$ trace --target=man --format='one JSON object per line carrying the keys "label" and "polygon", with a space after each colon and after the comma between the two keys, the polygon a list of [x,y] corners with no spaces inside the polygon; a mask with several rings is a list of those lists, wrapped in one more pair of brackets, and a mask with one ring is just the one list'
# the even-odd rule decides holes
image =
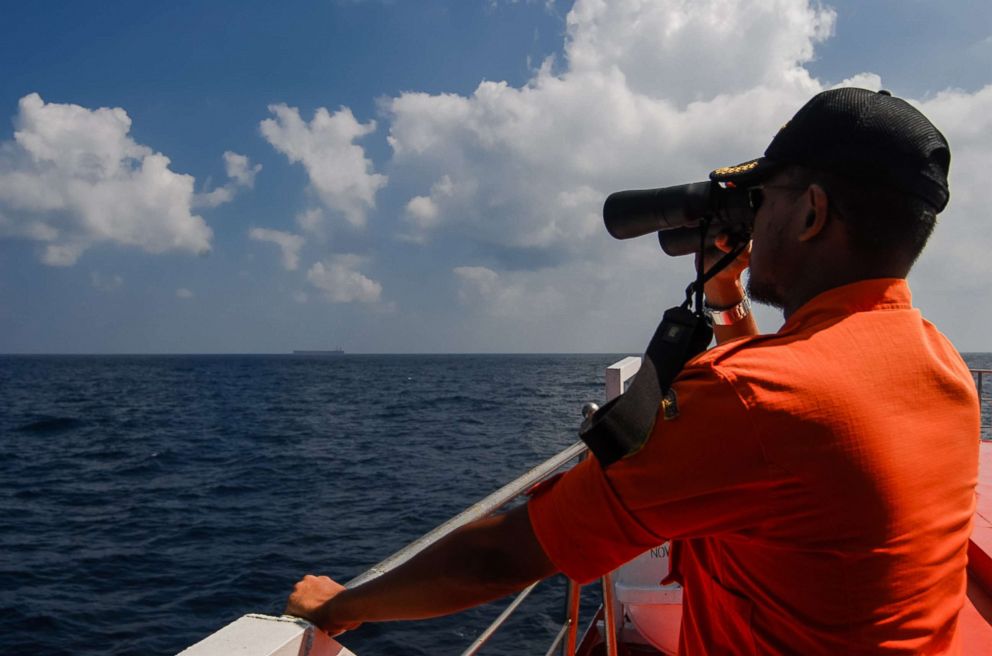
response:
{"label": "man", "polygon": [[719,345],[689,362],[673,384],[678,411],[659,413],[650,439],[641,450],[605,468],[590,457],[514,511],[468,525],[395,570],[351,591],[324,577],[305,577],[290,596],[287,612],[307,618],[334,635],[368,621],[432,617],[498,598],[559,570],[579,581],[592,580],[664,540],[673,539],[673,577],[685,584],[681,649],[684,654],[751,653],[773,654],[952,653],[958,650],[957,615],[964,602],[966,553],[977,478],[979,411],[973,380],[953,346],[911,306],[906,277],[948,199],[949,148],[941,133],[904,100],[861,89],[837,89],[818,94],[777,134],[761,159],[712,172],[711,179],[747,190],[756,213],[748,285],[752,298],[782,308],[787,322],[775,335],[757,336],[738,277],[745,262],[706,285],[707,303],[714,307]]}

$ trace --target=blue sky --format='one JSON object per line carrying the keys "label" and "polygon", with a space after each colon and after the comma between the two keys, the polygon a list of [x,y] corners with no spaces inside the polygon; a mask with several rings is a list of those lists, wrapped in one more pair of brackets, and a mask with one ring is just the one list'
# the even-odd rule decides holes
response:
{"label": "blue sky", "polygon": [[[783,121],[815,92],[844,82],[890,90],[917,103],[952,140],[952,202],[911,280],[917,304],[965,351],[992,350],[984,327],[992,323],[991,262],[982,170],[992,167],[992,5],[978,0],[946,2],[669,1],[561,2],[458,1],[186,2],[0,2],[0,353],[273,353],[340,346],[351,352],[639,352],[664,308],[677,302],[690,274],[688,261],[663,258],[652,239],[616,243],[606,235],[598,215],[604,196],[616,189],[666,185],[703,179],[711,168],[758,155]],[[762,329],[777,329],[778,314],[761,311]]]}

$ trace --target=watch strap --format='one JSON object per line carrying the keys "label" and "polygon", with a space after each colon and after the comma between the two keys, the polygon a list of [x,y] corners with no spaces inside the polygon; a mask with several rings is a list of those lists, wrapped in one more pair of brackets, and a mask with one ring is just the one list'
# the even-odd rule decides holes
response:
{"label": "watch strap", "polygon": [[751,305],[749,297],[745,295],[740,302],[735,305],[728,308],[715,308],[705,304],[704,308],[706,313],[712,320],[714,325],[723,326],[734,325],[749,315],[751,311]]}

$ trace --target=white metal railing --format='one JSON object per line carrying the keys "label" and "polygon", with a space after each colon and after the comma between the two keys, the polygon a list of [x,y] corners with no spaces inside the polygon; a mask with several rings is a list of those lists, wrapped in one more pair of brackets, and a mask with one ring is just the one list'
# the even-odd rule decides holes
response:
{"label": "white metal railing", "polygon": [[969,369],[975,379],[979,397],[981,400],[983,385],[983,375],[992,375],[992,370],[988,369]]}
{"label": "white metal railing", "polygon": [[992,369],[969,369],[975,379],[980,408],[982,412],[981,424],[984,431],[985,426],[985,417],[983,401],[983,379],[987,374],[992,379]]}

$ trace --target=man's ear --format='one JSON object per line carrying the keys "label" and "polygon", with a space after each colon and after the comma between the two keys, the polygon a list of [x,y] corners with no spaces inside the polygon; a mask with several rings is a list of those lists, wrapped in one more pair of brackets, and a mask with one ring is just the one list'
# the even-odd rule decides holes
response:
{"label": "man's ear", "polygon": [[799,241],[808,241],[820,235],[829,221],[829,200],[825,190],[817,184],[811,184],[806,191],[806,198],[810,208],[805,218],[805,225],[799,236]]}

